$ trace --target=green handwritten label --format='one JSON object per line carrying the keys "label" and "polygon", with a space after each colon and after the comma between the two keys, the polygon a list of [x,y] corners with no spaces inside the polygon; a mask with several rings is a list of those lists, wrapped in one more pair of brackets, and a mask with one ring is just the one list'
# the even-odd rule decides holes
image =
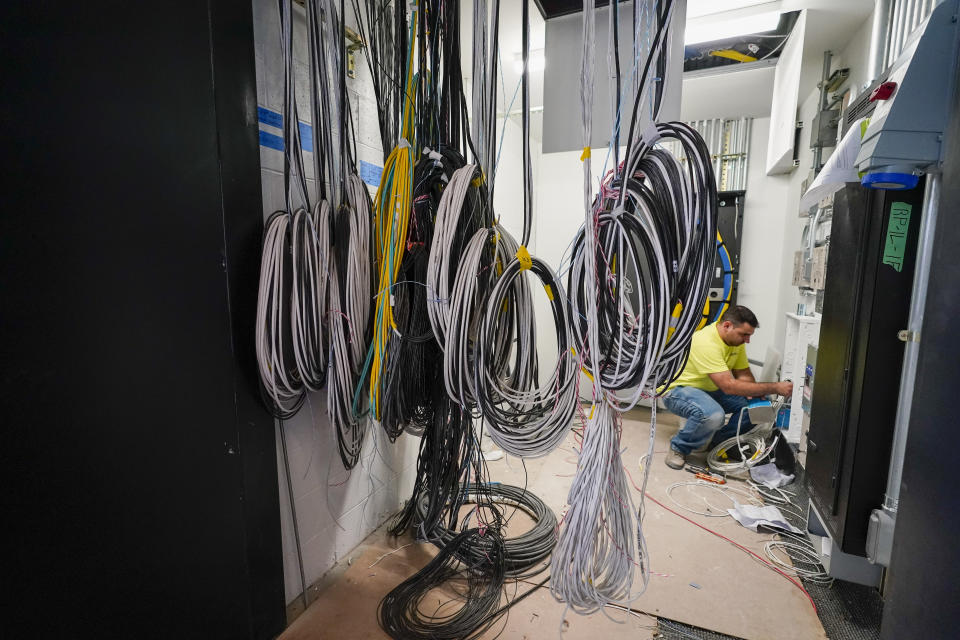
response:
{"label": "green handwritten label", "polygon": [[910,219],[912,211],[912,205],[901,202],[894,202],[891,207],[885,242],[882,263],[893,267],[898,272],[902,271]]}

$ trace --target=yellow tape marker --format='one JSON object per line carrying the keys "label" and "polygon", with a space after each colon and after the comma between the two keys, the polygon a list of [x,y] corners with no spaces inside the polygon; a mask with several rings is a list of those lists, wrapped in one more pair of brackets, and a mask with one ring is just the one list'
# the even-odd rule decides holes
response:
{"label": "yellow tape marker", "polygon": [[757,58],[732,49],[724,49],[722,50],[715,50],[710,52],[709,55],[716,57],[720,57],[729,59],[743,63],[748,62],[753,62],[757,60]]}
{"label": "yellow tape marker", "polygon": [[554,301],[554,295],[552,291],[552,289],[550,285],[544,285],[544,288],[546,292],[547,296],[550,301]]}
{"label": "yellow tape marker", "polygon": [[485,180],[485,175],[481,172],[481,175],[471,181],[470,185],[478,189]]}
{"label": "yellow tape marker", "polygon": [[591,406],[591,411],[588,417],[588,420],[593,418],[595,407],[596,409],[596,405],[595,404]]}
{"label": "yellow tape marker", "polygon": [[520,270],[522,271],[529,270],[532,266],[532,259],[526,247],[521,245],[514,256],[519,260],[520,264]]}
{"label": "yellow tape marker", "polygon": [[582,367],[581,366],[581,370],[583,374],[587,376],[590,381],[592,382],[594,381],[594,377],[592,375],[586,368]]}
{"label": "yellow tape marker", "polygon": [[582,154],[580,158],[581,163],[582,162],[590,158],[591,158],[591,147],[587,146],[583,148]]}

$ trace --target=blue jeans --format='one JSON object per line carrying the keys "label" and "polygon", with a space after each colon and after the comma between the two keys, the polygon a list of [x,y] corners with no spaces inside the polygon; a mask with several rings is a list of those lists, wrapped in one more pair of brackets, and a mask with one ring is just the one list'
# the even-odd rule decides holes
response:
{"label": "blue jeans", "polygon": [[[723,441],[736,435],[741,412],[743,413],[740,434],[746,433],[755,426],[750,420],[746,408],[749,400],[745,397],[726,394],[719,390],[709,392],[691,387],[676,387],[663,396],[663,401],[668,410],[677,415],[687,419],[683,427],[671,440],[671,447],[683,454],[687,454],[708,444],[711,448]],[[732,413],[731,418],[724,427],[725,413]]]}

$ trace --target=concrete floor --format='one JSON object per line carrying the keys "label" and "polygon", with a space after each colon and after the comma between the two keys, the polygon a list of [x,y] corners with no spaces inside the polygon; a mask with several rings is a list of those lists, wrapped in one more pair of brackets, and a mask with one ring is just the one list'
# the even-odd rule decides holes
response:
{"label": "concrete floor", "polygon": [[[827,637],[808,600],[795,586],[736,548],[649,501],[644,528],[650,554],[653,574],[647,592],[631,605],[633,614],[610,610],[609,617],[600,613],[585,617],[566,612],[564,605],[555,601],[547,588],[541,588],[516,606],[482,637],[518,638],[657,638],[658,617],[751,640],[768,638],[805,640]],[[432,545],[388,537],[382,526],[311,590],[312,604],[304,615],[295,602],[289,611],[295,618],[281,640],[313,640],[323,638],[388,638],[377,626],[376,611],[380,599],[397,584],[423,566],[435,552]],[[522,461],[511,457],[489,464],[492,480],[528,487],[560,514],[577,464],[572,434],[560,448],[544,458]],[[678,508],[665,494],[672,483],[693,480],[692,474],[667,468],[662,462],[670,438],[680,424],[674,416],[658,413],[658,434],[648,493],[693,520],[762,555],[763,544],[771,536],[746,530],[729,517],[701,517]],[[649,437],[649,409],[638,409],[624,417],[622,440],[624,467],[638,485],[640,477],[639,459]],[[659,626],[669,637],[679,637],[671,621]],[[513,524],[514,535],[527,526],[518,517]],[[529,585],[519,585],[517,593],[525,593]],[[633,491],[635,504],[640,491]]]}

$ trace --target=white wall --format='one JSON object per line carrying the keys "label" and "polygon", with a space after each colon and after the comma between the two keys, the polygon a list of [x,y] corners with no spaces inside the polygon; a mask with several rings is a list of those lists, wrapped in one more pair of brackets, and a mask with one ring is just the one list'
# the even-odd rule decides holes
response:
{"label": "white wall", "polygon": [[[401,506],[412,490],[418,446],[417,439],[404,435],[391,444],[377,426],[369,425],[361,463],[349,473],[344,470],[338,454],[334,431],[326,415],[326,391],[309,395],[307,402],[297,415],[283,424],[290,464],[292,490],[299,529],[307,586],[315,582]],[[279,30],[276,4],[269,0],[254,0],[258,104],[278,112],[282,111],[283,79],[278,38]],[[355,120],[359,159],[381,166],[383,161],[376,118],[376,105],[367,68],[362,58],[357,57],[357,79],[348,81],[349,97]],[[276,427],[286,602],[291,602],[299,596],[301,588],[293,525],[278,423]],[[265,216],[284,207],[281,152],[261,146],[261,176]],[[310,122],[307,76],[308,61],[302,8],[295,3],[295,31],[298,105],[301,121]],[[305,153],[306,174],[312,176],[313,153]],[[262,130],[279,135],[280,129],[261,124]],[[316,193],[312,178],[308,181],[311,193]]]}
{"label": "white wall", "polygon": [[[799,201],[802,194],[803,181],[811,176],[814,155],[809,145],[812,121],[818,109],[819,93],[816,84],[822,71],[823,51],[810,51],[804,60],[801,78],[807,81],[800,88],[800,101],[797,117],[804,124],[798,156],[799,167],[784,177],[788,179],[783,206],[785,214],[781,254],[779,298],[776,331],[776,344],[782,351],[786,321],[784,313],[795,312],[798,302],[811,303],[810,299],[801,296],[798,289],[791,284],[794,252],[801,248],[802,234],[807,219],[799,216]],[[832,69],[849,67],[851,75],[848,85],[856,96],[868,83],[869,50],[872,15],[867,15],[844,39],[829,44],[836,54],[832,62]],[[828,158],[833,148],[824,149],[823,162]]]}
{"label": "white wall", "polygon": [[[505,119],[498,119],[498,146],[501,150],[496,170],[494,197],[494,205],[495,213],[506,228],[519,242],[521,238],[523,226],[523,172],[521,116],[512,116]],[[541,142],[531,136],[530,147],[534,213],[536,211],[539,188],[539,171],[541,156]],[[537,256],[536,233],[535,224],[531,231],[531,240],[527,248]],[[502,135],[502,148],[499,144]]]}
{"label": "white wall", "polygon": [[873,79],[869,77],[869,59],[870,41],[873,16],[872,12],[852,36],[847,44],[834,55],[833,65],[834,69],[846,67],[850,68],[850,77],[847,85],[852,89],[852,97],[858,96],[870,83]]}
{"label": "white wall", "polygon": [[790,180],[787,176],[765,176],[767,144],[770,126],[770,117],[754,118],[749,155],[749,163],[740,259],[739,288],[737,295],[738,303],[748,307],[756,314],[761,325],[747,347],[748,357],[760,361],[764,359],[767,347],[778,345],[780,310],[781,270],[784,232],[787,225],[787,216],[783,205],[788,199]]}

